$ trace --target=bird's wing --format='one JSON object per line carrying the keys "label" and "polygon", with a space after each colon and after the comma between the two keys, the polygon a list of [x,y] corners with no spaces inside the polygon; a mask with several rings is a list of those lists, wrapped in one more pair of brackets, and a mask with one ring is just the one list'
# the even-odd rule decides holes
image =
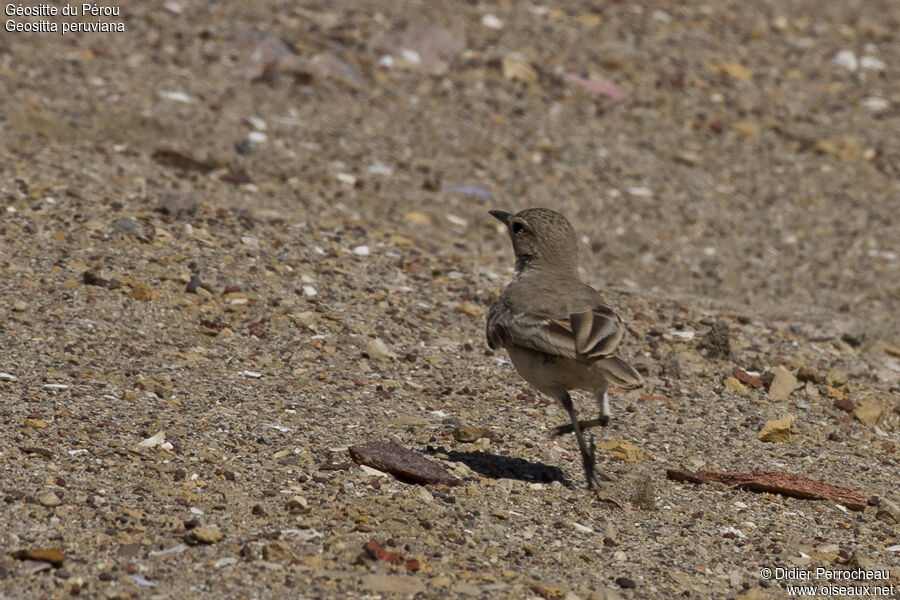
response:
{"label": "bird's wing", "polygon": [[598,360],[611,355],[625,333],[625,325],[619,316],[609,307],[601,304],[590,310],[571,314],[566,317],[556,317],[537,311],[518,311],[499,300],[492,307],[488,316],[487,335],[490,347],[495,348],[512,345],[534,349],[553,355],[576,359]]}

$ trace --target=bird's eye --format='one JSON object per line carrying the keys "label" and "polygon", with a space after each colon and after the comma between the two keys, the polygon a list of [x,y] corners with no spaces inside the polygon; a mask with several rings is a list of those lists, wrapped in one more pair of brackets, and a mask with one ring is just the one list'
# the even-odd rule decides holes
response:
{"label": "bird's eye", "polygon": [[513,234],[517,234],[521,232],[526,231],[526,229],[525,225],[518,221],[514,221],[512,224],[512,230]]}

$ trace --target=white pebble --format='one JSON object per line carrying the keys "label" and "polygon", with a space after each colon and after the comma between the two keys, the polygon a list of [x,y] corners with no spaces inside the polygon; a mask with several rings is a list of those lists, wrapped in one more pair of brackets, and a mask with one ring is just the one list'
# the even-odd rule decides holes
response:
{"label": "white pebble", "polygon": [[884,98],[876,97],[867,97],[861,101],[861,105],[872,112],[881,112],[889,108],[890,102]]}
{"label": "white pebble", "polygon": [[390,55],[383,55],[378,61],[378,65],[387,68],[392,68],[394,65],[394,58]]}
{"label": "white pebble", "polygon": [[405,48],[401,49],[401,55],[403,59],[410,64],[419,65],[422,61],[420,54],[416,50]]}
{"label": "white pebble", "polygon": [[305,285],[302,287],[304,294],[308,297],[312,297],[317,295],[317,290],[311,285]]}
{"label": "white pebble", "polygon": [[64,384],[46,384],[42,387],[50,389],[59,389],[61,390],[68,389],[69,386]]}
{"label": "white pebble", "polygon": [[488,28],[497,30],[503,28],[503,22],[499,18],[492,14],[485,14],[482,19],[482,24]]}
{"label": "white pebble", "polygon": [[155,447],[159,445],[165,441],[166,434],[165,431],[161,431],[156,434],[139,442],[138,446],[142,447],[151,448]]}
{"label": "white pebble", "polygon": [[633,196],[640,197],[651,197],[653,194],[651,188],[636,186],[628,188],[628,193]]}
{"label": "white pebble", "polygon": [[240,371],[238,374],[245,377],[254,378],[259,378],[263,375],[259,372],[244,370],[245,371]]}
{"label": "white pebble", "polygon": [[248,134],[248,139],[253,143],[259,144],[264,143],[268,140],[268,136],[264,133],[260,131],[253,131]]}
{"label": "white pebble", "polygon": [[370,250],[367,245],[361,245],[353,248],[353,253],[360,256],[370,256]]}
{"label": "white pebble", "polygon": [[858,69],[859,63],[855,53],[849,50],[842,50],[836,54],[832,60],[832,63],[836,65],[844,68],[850,71],[855,71]]}
{"label": "white pebble", "polygon": [[18,380],[17,377],[5,372],[0,372],[0,380],[11,381],[13,382]]}
{"label": "white pebble", "polygon": [[267,130],[267,123],[261,118],[254,116],[248,116],[247,121],[254,130],[259,131],[263,131]]}
{"label": "white pebble", "polygon": [[187,103],[193,103],[193,100],[190,96],[183,92],[177,91],[170,91],[168,92],[160,92],[159,95],[162,98],[178,102]]}
{"label": "white pebble", "polygon": [[347,173],[341,172],[336,174],[336,178],[340,181],[351,186],[356,184],[357,179],[354,175]]}
{"label": "white pebble", "polygon": [[887,66],[885,62],[875,57],[869,56],[863,56],[860,61],[860,65],[862,68],[867,70],[884,71],[886,70]]}
{"label": "white pebble", "polygon": [[577,530],[584,533],[593,533],[593,529],[587,526],[581,524],[577,522],[573,522],[573,527]]}

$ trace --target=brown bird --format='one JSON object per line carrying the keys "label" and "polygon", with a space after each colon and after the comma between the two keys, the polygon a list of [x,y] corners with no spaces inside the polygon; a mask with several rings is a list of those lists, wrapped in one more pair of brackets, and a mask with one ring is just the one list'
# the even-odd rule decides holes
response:
{"label": "brown bird", "polygon": [[[507,226],[516,257],[515,278],[491,306],[488,316],[486,334],[490,349],[506,348],[512,363],[522,377],[541,392],[560,401],[568,413],[571,423],[555,427],[554,436],[574,431],[579,445],[588,488],[592,488],[597,482],[593,436],[589,448],[584,439],[583,430],[597,425],[606,426],[610,418],[608,391],[609,384],[626,389],[638,388],[644,383],[641,375],[625,361],[614,354],[627,329],[617,313],[605,303],[600,293],[580,280],[577,273],[577,248],[575,232],[567,219],[561,214],[546,208],[529,208],[514,215],[500,210],[493,210],[489,213]],[[593,391],[599,406],[599,418],[579,422],[569,391],[575,389]],[[601,472],[606,481],[612,479]]]}

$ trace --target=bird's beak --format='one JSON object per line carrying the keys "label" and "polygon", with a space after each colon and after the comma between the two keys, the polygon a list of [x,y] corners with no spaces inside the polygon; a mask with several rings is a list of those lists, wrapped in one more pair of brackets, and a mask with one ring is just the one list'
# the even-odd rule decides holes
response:
{"label": "bird's beak", "polygon": [[494,217],[503,223],[504,225],[509,226],[509,220],[512,214],[501,210],[490,210],[489,213]]}

